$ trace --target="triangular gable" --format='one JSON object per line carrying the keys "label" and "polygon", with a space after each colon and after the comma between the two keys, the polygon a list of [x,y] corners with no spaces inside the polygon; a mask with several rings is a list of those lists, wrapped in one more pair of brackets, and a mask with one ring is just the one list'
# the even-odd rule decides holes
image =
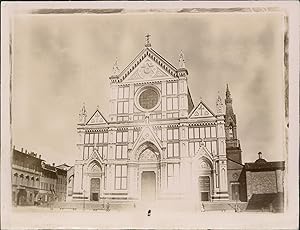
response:
{"label": "triangular gable", "polygon": [[138,147],[142,144],[149,141],[150,142],[154,144],[158,149],[161,149],[162,147],[160,141],[156,135],[153,129],[149,126],[145,126],[140,133],[133,146],[133,150],[134,149]]}
{"label": "triangular gable", "polygon": [[128,82],[142,80],[140,81],[152,80],[156,80],[169,79],[174,77],[169,75],[171,73],[167,73],[162,67],[149,57],[147,57],[143,59],[143,60],[135,69],[130,75],[126,77],[123,82]]}
{"label": "triangular gable", "polygon": [[200,157],[205,157],[211,161],[212,164],[213,160],[213,157],[211,153],[209,151],[204,144],[204,142],[202,143],[201,144],[198,150],[196,150],[195,157],[197,159],[202,158]]}
{"label": "triangular gable", "polygon": [[92,116],[87,123],[87,125],[92,125],[107,124],[107,122],[104,117],[99,111],[98,108],[95,113]]}
{"label": "triangular gable", "polygon": [[97,150],[94,148],[88,159],[85,161],[89,162],[86,164],[88,164],[94,160],[100,161],[99,162],[102,166],[103,162],[103,160],[98,151],[99,150]]}
{"label": "triangular gable", "polygon": [[164,58],[151,48],[144,48],[135,58],[117,77],[118,80],[122,81],[130,75],[135,69],[136,71],[137,66],[140,66],[140,62],[141,64],[145,58],[149,59],[155,63],[159,66],[160,66],[161,73],[158,74],[158,76],[162,75],[162,73],[170,73],[168,74],[174,77],[177,77],[177,69],[170,63],[166,60]]}
{"label": "triangular gable", "polygon": [[202,100],[191,112],[189,117],[191,118],[195,118],[210,117],[214,117],[215,115],[205,104]]}

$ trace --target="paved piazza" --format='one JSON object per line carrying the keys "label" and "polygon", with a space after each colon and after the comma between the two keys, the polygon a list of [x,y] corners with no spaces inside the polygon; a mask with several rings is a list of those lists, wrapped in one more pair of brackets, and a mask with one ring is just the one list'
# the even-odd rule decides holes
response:
{"label": "paved piazza", "polygon": [[[201,212],[183,211],[163,211],[156,208],[152,208],[151,216],[147,216],[148,209],[144,207],[122,211],[112,210],[108,212],[102,210],[98,211],[86,210],[85,211],[79,210],[65,210],[45,208],[29,207],[18,207],[13,209],[10,216],[12,225],[11,228],[16,229],[25,228],[29,229],[36,228],[55,228],[59,227],[70,228],[96,228],[100,229],[115,228],[166,228],[171,229],[176,226],[176,229],[181,228],[203,228],[208,226],[211,228],[216,228],[220,227],[230,229],[235,228],[235,221],[228,221],[233,218],[239,218],[239,220],[249,224],[249,219],[253,219],[252,223],[252,227],[263,227],[267,228],[270,223],[268,220],[278,221],[278,226],[281,226],[280,220],[281,214],[265,213],[235,213],[232,211],[223,212],[219,211]],[[278,218],[274,218],[274,214],[278,216]]]}

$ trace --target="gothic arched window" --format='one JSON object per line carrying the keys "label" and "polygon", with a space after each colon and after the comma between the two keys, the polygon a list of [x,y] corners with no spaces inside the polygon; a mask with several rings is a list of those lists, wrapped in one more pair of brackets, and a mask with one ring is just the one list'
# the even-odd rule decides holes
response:
{"label": "gothic arched window", "polygon": [[234,137],[233,132],[233,128],[231,124],[229,127],[229,133],[228,131],[229,135],[229,139],[233,139]]}

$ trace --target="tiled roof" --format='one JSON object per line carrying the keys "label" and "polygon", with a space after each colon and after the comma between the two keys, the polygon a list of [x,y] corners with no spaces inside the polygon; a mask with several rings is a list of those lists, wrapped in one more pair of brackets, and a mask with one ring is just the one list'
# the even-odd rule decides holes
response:
{"label": "tiled roof", "polygon": [[267,194],[253,194],[251,198],[248,203],[247,210],[255,210],[268,209],[270,208],[270,204],[272,204],[273,208],[277,211],[279,211],[283,210],[284,200],[283,193],[271,193]]}
{"label": "tiled roof", "polygon": [[254,163],[245,163],[245,170],[248,171],[264,171],[280,169],[284,170],[285,168],[285,162],[283,161],[270,162],[264,161],[257,161]]}
{"label": "tiled roof", "polygon": [[35,154],[31,153],[26,153],[19,151],[15,149],[13,149],[13,158],[19,158],[28,159],[32,160],[43,161],[43,160],[37,157],[36,156]]}
{"label": "tiled roof", "polygon": [[48,164],[43,164],[43,168],[47,170],[54,171],[52,172],[56,172],[56,170],[55,166],[52,166]]}

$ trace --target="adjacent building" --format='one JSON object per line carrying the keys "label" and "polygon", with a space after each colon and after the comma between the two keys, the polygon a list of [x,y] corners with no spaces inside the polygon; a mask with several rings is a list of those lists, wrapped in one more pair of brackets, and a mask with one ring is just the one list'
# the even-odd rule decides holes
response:
{"label": "adjacent building", "polygon": [[67,168],[65,164],[57,167],[53,164],[53,165],[46,164],[44,160],[42,159],[40,154],[38,158],[36,153],[24,151],[22,148],[20,152],[19,150],[13,149],[12,160],[12,199],[13,205],[34,205],[38,203],[47,203],[57,201],[66,201],[67,173]]}
{"label": "adjacent building", "polygon": [[56,193],[56,183],[58,178],[57,173],[57,171],[54,165],[50,165],[45,163],[46,162],[42,162],[42,173],[40,191],[38,197],[40,201],[44,202],[44,203],[48,202],[53,202],[55,201],[57,196]]}
{"label": "adjacent building", "polygon": [[249,202],[248,209],[254,209],[269,208],[270,203],[271,205],[282,211],[284,204],[284,187],[285,165],[285,161],[277,161],[269,162],[263,159],[261,151],[258,153],[259,157],[254,163],[246,163],[242,171],[240,176],[239,181],[241,185],[241,200]]}
{"label": "adjacent building", "polygon": [[34,153],[33,152],[27,153],[27,149],[25,152],[16,150],[14,148],[12,159],[12,201],[14,205],[33,205],[40,191],[40,183],[42,175],[42,169],[41,164],[43,160]]}
{"label": "adjacent building", "polygon": [[66,201],[67,191],[67,173],[70,168],[71,167],[66,164],[61,164],[63,165],[56,166],[57,179],[56,184],[56,190],[57,201],[62,202],[62,201]]}
{"label": "adjacent building", "polygon": [[239,198],[240,185],[238,180],[243,167],[241,160],[241,149],[237,134],[237,120],[232,108],[232,100],[228,86],[226,91],[225,108],[221,96],[217,94],[215,107],[211,108],[202,100],[195,105],[191,96],[188,83],[188,71],[185,66],[184,55],[180,53],[178,67],[174,66],[153,49],[147,36],[145,46],[129,65],[121,72],[116,61],[113,70],[113,74],[109,77],[110,83],[110,110],[109,117],[105,118],[98,108],[89,118],[85,106],[81,110],[77,129],[79,138],[78,146],[78,158],[68,178],[68,200],[84,200],[98,201],[102,199],[144,200],[165,199],[186,199],[200,201],[218,201]]}

